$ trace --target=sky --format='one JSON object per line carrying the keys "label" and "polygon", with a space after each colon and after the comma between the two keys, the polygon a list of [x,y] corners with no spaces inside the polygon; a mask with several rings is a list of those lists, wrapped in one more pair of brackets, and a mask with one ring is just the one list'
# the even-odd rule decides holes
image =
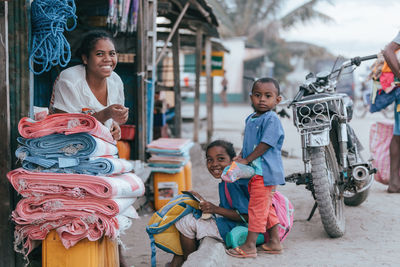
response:
{"label": "sky", "polygon": [[[335,55],[341,55],[347,57],[364,56],[377,53],[381,50],[393,39],[400,29],[400,0],[330,0],[331,4],[327,1],[322,1],[317,6],[317,10],[333,18],[334,22],[325,23],[317,20],[313,20],[305,25],[300,24],[294,28],[286,32],[282,32],[282,37],[288,41],[306,41],[326,48]],[[301,0],[288,0],[285,12],[307,1]]]}

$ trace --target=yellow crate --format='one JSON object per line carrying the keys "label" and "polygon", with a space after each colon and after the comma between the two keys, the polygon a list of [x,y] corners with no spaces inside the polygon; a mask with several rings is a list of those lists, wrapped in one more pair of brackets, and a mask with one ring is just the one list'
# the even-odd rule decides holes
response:
{"label": "yellow crate", "polygon": [[181,168],[180,172],[172,174],[168,173],[155,172],[153,177],[154,187],[154,201],[155,209],[158,210],[162,207],[171,199],[180,193],[181,191],[186,190],[185,180],[185,176],[183,168]]}
{"label": "yellow crate", "polygon": [[87,267],[119,267],[119,262],[118,245],[116,241],[106,237],[104,237],[96,241],[90,241],[87,239],[82,240],[72,247],[68,249],[64,247],[58,235],[54,229],[47,236],[42,245],[42,267],[80,267],[78,266]]}

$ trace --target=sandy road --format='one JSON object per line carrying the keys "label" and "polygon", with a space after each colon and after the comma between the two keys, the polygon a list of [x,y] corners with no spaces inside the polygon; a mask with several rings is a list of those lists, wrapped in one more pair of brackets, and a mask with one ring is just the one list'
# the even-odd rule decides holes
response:
{"label": "sandy road", "polygon": [[[291,200],[295,208],[295,219],[294,226],[284,243],[284,253],[280,255],[269,255],[261,254],[255,259],[239,259],[229,258],[225,266],[354,266],[400,266],[400,207],[400,194],[386,194],[386,186],[377,183],[373,184],[368,199],[358,207],[345,207],[346,227],[346,232],[343,237],[334,239],[328,237],[324,230],[317,210],[310,222],[306,220],[314,203],[311,193],[302,186],[289,183],[278,188]],[[214,139],[221,138],[231,141],[240,150],[244,119],[251,111],[250,107],[245,105],[231,105],[226,108],[219,106],[215,106],[215,130]],[[149,241],[144,229],[146,224],[149,219],[149,215],[142,215],[141,219],[134,221],[133,225],[122,239],[128,248],[124,253],[129,264],[136,266],[150,266],[150,254]],[[204,155],[199,146],[195,146],[191,152],[193,167],[193,188],[206,198],[217,203],[217,182],[208,173],[204,164]],[[291,120],[283,118],[282,122],[286,133],[284,149],[289,152],[289,157],[284,158],[284,166],[286,175],[295,172],[303,172],[303,164],[301,160],[300,138]],[[362,143],[365,147],[364,156],[369,157],[368,141],[370,127],[374,122],[385,119],[379,114],[369,115],[363,119],[354,119],[351,123]],[[157,266],[163,266],[170,260],[171,256],[157,249]],[[184,126],[184,137],[192,137],[191,125]],[[205,142],[205,128],[201,128],[200,136],[200,142]]]}

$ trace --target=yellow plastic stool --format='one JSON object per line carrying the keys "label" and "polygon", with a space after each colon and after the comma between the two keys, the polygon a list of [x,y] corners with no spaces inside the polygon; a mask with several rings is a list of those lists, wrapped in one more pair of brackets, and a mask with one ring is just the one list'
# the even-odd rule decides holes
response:
{"label": "yellow plastic stool", "polygon": [[80,241],[74,246],[68,249],[64,247],[56,231],[52,230],[42,243],[42,267],[76,267],[80,266],[89,267],[108,267],[119,266],[119,255],[117,242],[112,240],[108,237],[104,237],[96,241],[90,241],[86,238]]}
{"label": "yellow plastic stool", "polygon": [[168,173],[155,172],[153,177],[154,187],[154,201],[155,209],[158,210],[162,207],[171,199],[182,191],[186,190],[185,180],[185,176],[183,168],[181,168],[180,172],[172,174]]}

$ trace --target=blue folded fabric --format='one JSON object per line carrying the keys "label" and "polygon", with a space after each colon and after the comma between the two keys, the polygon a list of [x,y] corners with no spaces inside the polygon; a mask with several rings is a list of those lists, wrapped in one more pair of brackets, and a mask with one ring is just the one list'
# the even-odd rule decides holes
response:
{"label": "blue folded fabric", "polygon": [[151,171],[151,172],[155,172],[166,173],[173,174],[178,173],[182,171],[182,167],[177,168],[173,168],[157,167],[150,167]]}
{"label": "blue folded fabric", "polygon": [[180,156],[189,154],[189,151],[194,144],[193,142],[190,142],[181,149],[179,150],[160,149],[154,148],[147,148],[147,152],[157,154],[164,155],[166,154]]}
{"label": "blue folded fabric", "polygon": [[156,163],[152,162],[148,163],[148,166],[153,167],[157,167],[174,168],[179,168],[186,165],[189,160],[190,159],[186,159],[186,160],[180,163],[173,164],[167,163]]}
{"label": "blue folded fabric", "polygon": [[32,171],[48,172],[63,173],[90,174],[88,175],[108,175],[114,173],[114,165],[110,160],[106,158],[84,159],[77,159],[78,161],[75,166],[64,167],[60,167],[59,161],[57,159],[51,160],[45,158],[37,157],[26,157],[22,162],[22,167],[27,170]]}
{"label": "blue folded fabric", "polygon": [[60,134],[54,134],[45,136],[38,138],[26,139],[28,138],[18,137],[17,140],[22,146],[17,149],[15,153],[18,158],[23,159],[29,156],[33,157],[52,158],[66,157],[87,158],[96,150],[96,141],[93,136],[87,133],[77,133],[68,135]]}

